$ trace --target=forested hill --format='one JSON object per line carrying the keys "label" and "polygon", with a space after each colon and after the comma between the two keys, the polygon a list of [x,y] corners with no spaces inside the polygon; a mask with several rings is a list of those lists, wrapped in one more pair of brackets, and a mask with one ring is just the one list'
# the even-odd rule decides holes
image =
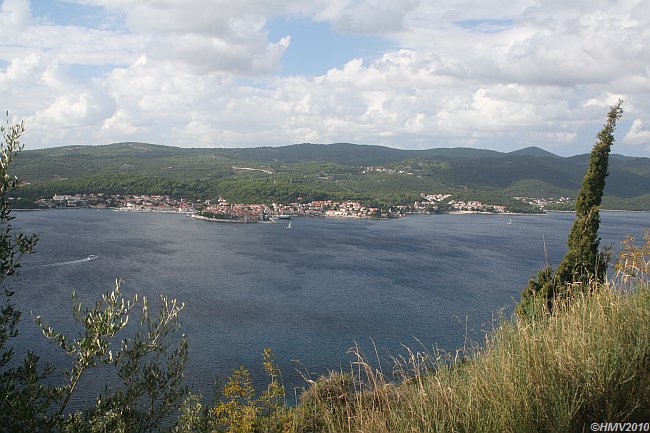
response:
{"label": "forested hill", "polygon": [[[74,146],[22,151],[17,158],[12,172],[30,185],[21,191],[29,197],[54,193],[93,192],[158,193],[193,196],[220,195],[236,200],[268,201],[275,200],[288,200],[297,196],[321,198],[348,198],[392,204],[409,201],[421,193],[457,193],[469,199],[472,194],[504,199],[516,196],[543,197],[576,196],[588,163],[588,154],[563,158],[533,146],[509,153],[469,148],[440,148],[424,150],[404,150],[380,146],[337,143],[324,145],[308,143],[277,147],[237,148],[182,148],[142,143],[118,143],[98,146]],[[630,209],[650,209],[650,159],[611,155],[604,207]]]}

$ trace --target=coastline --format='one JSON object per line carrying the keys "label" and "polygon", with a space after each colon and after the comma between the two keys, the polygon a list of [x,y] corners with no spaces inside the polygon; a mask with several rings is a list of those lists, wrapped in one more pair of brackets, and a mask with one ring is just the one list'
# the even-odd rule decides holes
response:
{"label": "coastline", "polygon": [[[499,213],[493,212],[471,211],[452,211],[448,212],[442,212],[438,214],[464,215],[482,215],[491,216],[489,215],[496,216],[537,216],[544,215],[548,212],[523,213],[521,212],[507,212]],[[437,215],[435,214],[422,214],[425,215]]]}
{"label": "coastline", "polygon": [[199,215],[193,214],[192,214],[188,216],[194,219],[212,222],[231,223],[245,224],[252,223],[263,222],[265,221],[251,220],[247,221],[243,220],[233,219],[225,219],[211,218]]}
{"label": "coastline", "polygon": [[642,213],[646,213],[650,212],[650,210],[627,210],[609,209],[601,209],[598,211],[607,212],[627,212]]}
{"label": "coastline", "polygon": [[[553,213],[562,214],[574,214],[575,210],[554,210],[550,209],[542,212],[531,213],[511,212],[498,213],[478,211],[455,211],[436,213],[429,213],[407,212],[398,216],[384,217],[376,217],[352,215],[311,215],[307,214],[301,215],[292,215],[292,217],[301,217],[337,219],[372,220],[385,220],[405,218],[409,216],[429,216],[449,214],[450,215],[474,215],[497,216],[509,217],[514,216],[539,216]],[[211,218],[184,211],[180,212],[176,210],[137,210],[125,208],[111,207],[102,208],[96,207],[55,207],[51,208],[20,208],[12,209],[12,211],[23,212],[31,212],[36,211],[40,212],[50,210],[70,210],[93,209],[99,211],[132,212],[137,213],[174,214],[181,214],[199,220],[215,222],[242,224],[259,223],[272,223],[275,221],[265,221],[253,218],[248,220],[236,219],[223,219]],[[599,209],[601,212],[618,213],[650,213],[650,210]]]}

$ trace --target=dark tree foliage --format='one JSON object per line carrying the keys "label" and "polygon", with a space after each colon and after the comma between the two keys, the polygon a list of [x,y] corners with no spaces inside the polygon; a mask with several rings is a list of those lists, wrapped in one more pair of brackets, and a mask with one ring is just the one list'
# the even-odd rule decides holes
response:
{"label": "dark tree foliage", "polygon": [[0,395],[0,431],[40,431],[46,429],[50,422],[46,411],[58,397],[57,390],[43,384],[42,380],[51,373],[51,368],[42,368],[36,355],[29,351],[21,363],[15,360],[15,353],[9,342],[18,335],[18,326],[21,314],[11,300],[14,293],[5,283],[6,277],[15,275],[20,266],[20,257],[33,251],[37,241],[36,235],[12,234],[10,207],[6,196],[17,187],[17,179],[8,174],[8,167],[21,147],[20,137],[24,130],[23,123],[16,125],[7,125],[0,128],[2,139],[0,143],[0,284],[2,288],[3,304],[0,313]]}
{"label": "dark tree foliage", "polygon": [[608,262],[608,255],[599,250],[600,240],[598,233],[600,220],[599,211],[603,196],[611,148],[615,140],[614,133],[617,120],[621,117],[623,100],[619,100],[609,111],[605,125],[597,136],[598,140],[591,152],[589,166],[584,177],[576,202],[576,217],[568,237],[568,251],[555,271],[548,265],[538,272],[537,277],[530,280],[528,287],[524,289],[519,307],[520,312],[524,312],[532,299],[539,297],[546,300],[550,310],[555,299],[569,296],[573,290],[587,290],[595,282],[603,282]]}
{"label": "dark tree foliage", "polygon": [[622,116],[621,100],[611,108],[605,125],[598,135],[598,141],[594,146],[591,153],[589,166],[576,201],[576,219],[569,234],[568,241],[569,250],[560,264],[556,272],[556,285],[561,286],[574,282],[580,282],[586,287],[592,278],[602,282],[607,266],[607,259],[599,250],[600,239],[598,235],[598,231],[600,220],[599,211],[605,186],[605,179],[608,173],[608,166],[609,156],[614,140],[614,132],[617,120]]}
{"label": "dark tree foliage", "polygon": [[[16,154],[23,148],[19,138],[24,131],[24,124],[10,125],[1,127],[2,139],[0,143],[0,284],[4,298],[0,311],[0,432],[136,432],[171,431],[170,415],[179,407],[188,390],[184,380],[184,367],[187,359],[188,345],[185,336],[175,336],[179,329],[178,314],[184,306],[162,295],[158,314],[149,313],[147,299],[126,299],[122,296],[119,283],[92,307],[84,307],[73,292],[73,318],[83,329],[76,338],[70,338],[48,325],[37,316],[36,321],[45,336],[60,347],[72,364],[62,375],[54,376],[52,367],[40,365],[38,356],[30,351],[20,360],[12,348],[11,340],[18,335],[20,312],[12,300],[14,293],[7,285],[7,277],[15,275],[20,266],[20,256],[33,252],[37,241],[37,235],[12,234],[11,222],[12,218],[8,196],[18,185],[18,180],[9,174],[9,167]],[[90,375],[95,367],[112,368],[118,379],[98,395],[95,402],[86,402],[85,408],[72,410],[68,404],[72,396],[79,392],[81,378]],[[130,311],[140,303],[139,324],[129,338],[119,338],[128,322]]]}

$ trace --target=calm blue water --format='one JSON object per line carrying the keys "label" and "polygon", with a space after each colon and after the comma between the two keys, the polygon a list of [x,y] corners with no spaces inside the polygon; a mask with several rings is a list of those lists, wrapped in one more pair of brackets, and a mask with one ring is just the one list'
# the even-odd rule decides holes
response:
{"label": "calm blue water", "polygon": [[[175,214],[148,214],[90,210],[56,210],[36,212],[15,212],[14,229],[39,233],[38,253],[25,258],[19,277],[11,279],[20,309],[24,312],[21,339],[56,366],[65,362],[56,346],[42,338],[29,317],[30,312],[63,329],[71,329],[70,291],[74,290],[90,304],[121,278],[126,295],[138,293],[154,300],[163,292],[187,304],[180,317],[190,342],[189,376],[195,390],[209,395],[215,375],[226,376],[231,369],[246,364],[258,379],[263,379],[260,354],[265,346],[273,348],[288,388],[304,385],[296,368],[316,373],[348,366],[353,357],[346,351],[357,342],[369,353],[373,353],[372,340],[382,356],[403,354],[402,343],[417,350],[436,346],[452,351],[462,346],[467,337],[479,343],[500,308],[509,312],[529,278],[544,263],[544,241],[550,262],[557,264],[565,252],[566,237],[574,215],[558,212],[543,216],[514,216],[509,226],[505,216],[467,215],[412,216],[388,221],[309,218],[294,218],[291,231],[282,224],[228,224],[199,221]],[[650,225],[650,213],[602,212],[602,244],[617,244],[628,232],[640,236]],[[78,261],[95,254],[95,261]]]}

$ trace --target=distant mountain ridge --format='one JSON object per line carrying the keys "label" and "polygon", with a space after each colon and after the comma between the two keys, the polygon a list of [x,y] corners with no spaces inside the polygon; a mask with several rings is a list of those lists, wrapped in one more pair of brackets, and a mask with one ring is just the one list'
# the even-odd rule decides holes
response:
{"label": "distant mountain ridge", "polygon": [[458,158],[497,157],[504,154],[496,151],[470,148],[439,148],[424,150],[408,150],[392,148],[378,145],[368,145],[348,143],[339,143],[323,144],[305,143],[274,147],[268,146],[249,148],[185,148],[137,142],[120,142],[106,145],[75,145],[23,151],[23,153],[46,156],[83,155],[91,155],[97,157],[131,156],[136,157],[151,157],[213,153],[235,159],[290,162],[323,161],[352,164],[376,164],[394,162],[410,158],[433,158],[437,157]]}
{"label": "distant mountain ridge", "polygon": [[532,146],[513,151],[508,153],[509,155],[516,156],[526,156],[543,157],[547,157],[558,158],[559,156],[555,154],[535,146]]}
{"label": "distant mountain ridge", "polygon": [[[318,188],[350,190],[362,197],[366,189],[379,191],[382,181],[385,189],[408,191],[410,195],[435,189],[488,191],[509,196],[546,196],[574,195],[580,187],[589,158],[588,154],[563,157],[536,147],[530,147],[506,153],[491,150],[467,148],[438,148],[422,150],[404,150],[375,145],[344,143],[320,144],[306,143],[275,147],[239,148],[184,148],[136,142],[126,142],[106,145],[86,146],[81,145],[22,151],[17,158],[12,172],[25,181],[33,183],[101,176],[135,176],[177,180],[184,179],[220,181],[220,188],[233,183],[265,182],[260,171],[244,171],[239,168],[262,168],[274,174],[273,182],[286,178],[290,183],[301,182],[317,195]],[[629,201],[639,197],[650,196],[650,158],[611,155],[606,195]],[[385,167],[384,173],[395,173],[394,177],[380,178],[378,173],[362,175],[366,167]],[[400,173],[413,175],[411,179],[397,177]]]}
{"label": "distant mountain ridge", "polygon": [[[508,152],[465,147],[446,148],[442,147],[422,150],[414,150],[393,148],[380,145],[360,144],[341,142],[325,144],[303,143],[280,146],[264,146],[248,148],[192,147],[180,147],[140,142],[119,142],[103,145],[72,145],[48,148],[27,150],[23,152],[54,156],[77,154],[87,154],[95,156],[114,156],[139,155],[145,157],[194,153],[217,152],[231,157],[262,160],[294,161],[323,160],[342,162],[393,162],[415,157],[428,159],[437,158],[466,159],[502,157],[506,155],[560,158],[581,158],[589,154],[580,154],[567,157],[563,157],[535,146],[531,146]],[[612,154],[610,159],[642,160],[648,158],[626,156],[618,154]]]}

